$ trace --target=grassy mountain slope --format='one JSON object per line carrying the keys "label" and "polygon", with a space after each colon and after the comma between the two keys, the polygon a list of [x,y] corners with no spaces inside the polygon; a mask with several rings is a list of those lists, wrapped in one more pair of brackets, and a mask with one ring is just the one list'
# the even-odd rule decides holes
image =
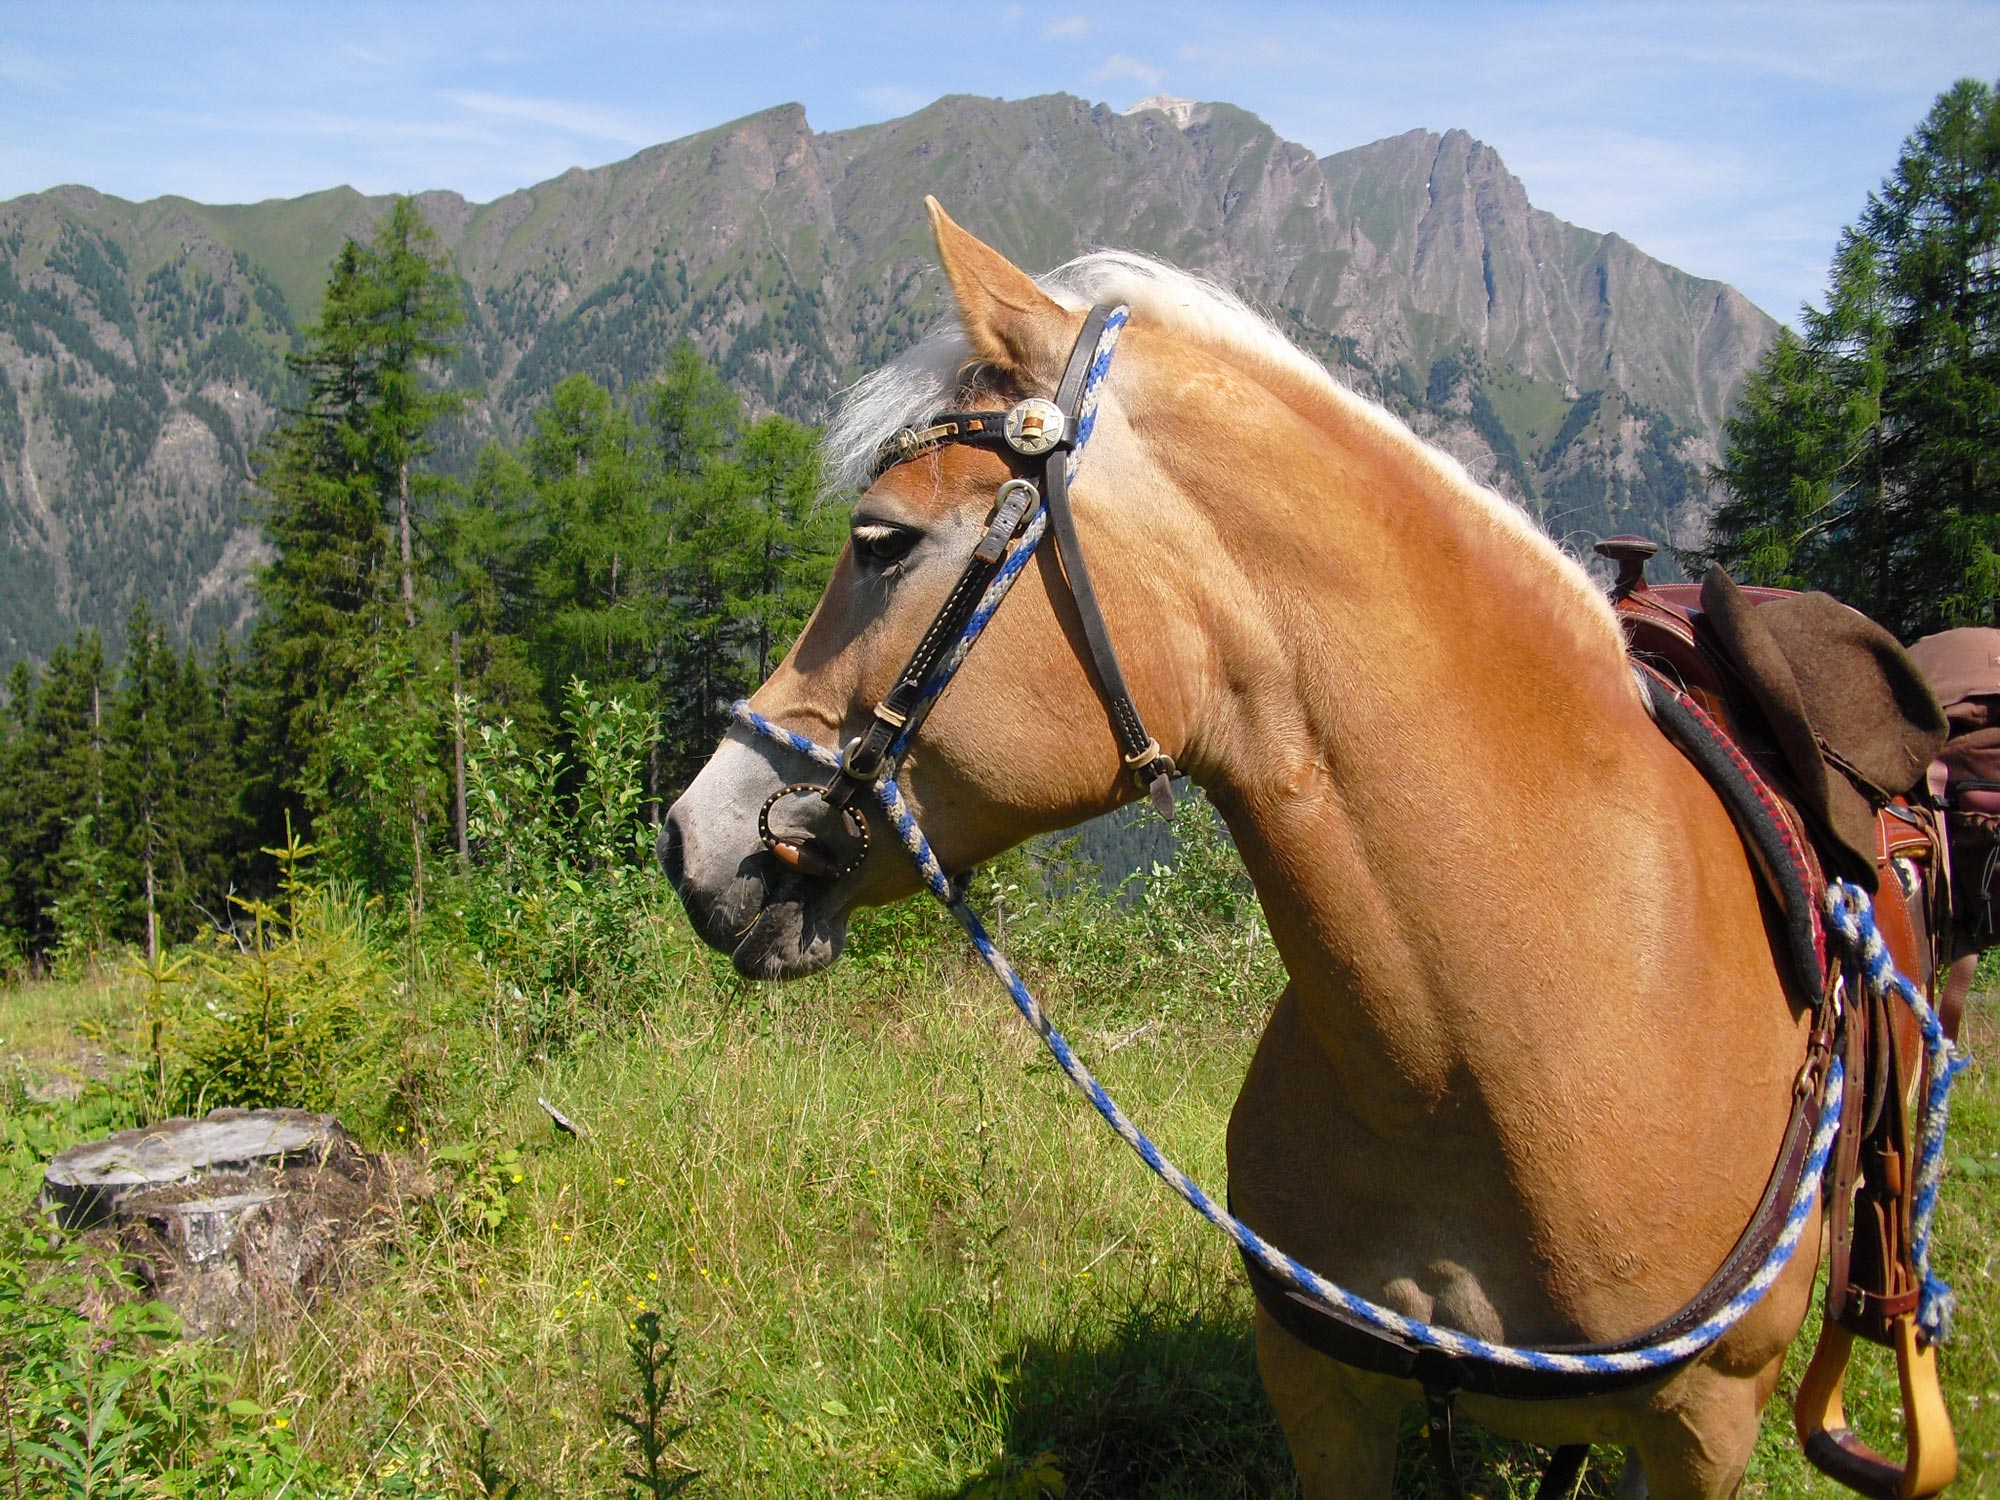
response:
{"label": "grassy mountain slope", "polygon": [[[944,309],[918,200],[934,191],[961,220],[1028,267],[1048,267],[1098,244],[1137,248],[1212,275],[1244,292],[1353,384],[1387,403],[1575,542],[1617,528],[1684,536],[1699,508],[1693,475],[1712,455],[1730,395],[1776,329],[1731,288],[1661,265],[1618,237],[1574,228],[1534,208],[1494,152],[1461,132],[1408,134],[1319,160],[1226,103],[1120,113],[1057,94],[1018,102],[954,96],[884,125],[816,135],[796,104],[774,109],[478,205],[439,191],[418,199],[464,276],[470,316],[460,378],[483,393],[447,451],[517,432],[524,415],[562,376],[581,369],[616,387],[651,374],[677,338],[690,336],[755,405],[817,421],[840,386],[903,348]],[[209,206],[169,197],[137,205],[72,186],[0,203],[0,662],[41,654],[81,625],[115,631],[134,598],[147,597],[181,630],[200,637],[248,619],[247,577],[262,547],[244,496],[252,448],[288,397],[282,354],[315,314],[328,266],[345,236],[365,236],[388,203],[344,188],[256,205]]]}

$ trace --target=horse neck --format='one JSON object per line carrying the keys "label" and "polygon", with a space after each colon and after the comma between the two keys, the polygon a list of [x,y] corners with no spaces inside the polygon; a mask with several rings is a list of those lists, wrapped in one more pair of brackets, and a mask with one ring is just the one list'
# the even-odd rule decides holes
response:
{"label": "horse neck", "polygon": [[[1356,423],[1344,434],[1322,422],[1288,434],[1285,463],[1260,474],[1266,487],[1244,509],[1240,482],[1218,535],[1236,563],[1223,594],[1202,604],[1216,628],[1214,678],[1227,683],[1197,732],[1197,765],[1246,858],[1303,1009],[1329,1050],[1379,1088],[1384,1060],[1407,1087],[1435,1098],[1509,1015],[1518,1023],[1524,974],[1548,975],[1574,952],[1578,916],[1610,896],[1620,874],[1619,782],[1643,769],[1617,753],[1644,721],[1611,620],[1553,548],[1527,539],[1408,440]],[[1479,923],[1505,919],[1505,932],[1480,932]]]}

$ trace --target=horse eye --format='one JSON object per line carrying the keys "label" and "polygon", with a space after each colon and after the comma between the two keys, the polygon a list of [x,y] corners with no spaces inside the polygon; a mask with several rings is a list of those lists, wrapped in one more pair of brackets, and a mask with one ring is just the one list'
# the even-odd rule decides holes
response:
{"label": "horse eye", "polygon": [[884,569],[902,560],[921,538],[921,533],[913,529],[879,523],[855,525],[852,531],[852,545],[857,560],[870,569]]}

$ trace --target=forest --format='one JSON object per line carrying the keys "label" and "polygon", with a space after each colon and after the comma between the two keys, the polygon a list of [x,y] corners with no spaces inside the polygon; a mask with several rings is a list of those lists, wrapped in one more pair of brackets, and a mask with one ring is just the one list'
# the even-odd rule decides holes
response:
{"label": "forest", "polygon": [[494,744],[571,769],[578,753],[569,705],[583,699],[615,704],[647,728],[642,817],[652,820],[720,736],[724,706],[766,676],[808,612],[845,534],[838,508],[822,501],[814,433],[779,415],[748,419],[738,398],[685,342],[651,376],[615,393],[583,375],[556,382],[517,446],[489,443],[458,480],[430,460],[468,395],[450,384],[463,294],[414,204],[402,200],[367,245],[350,243],[331,272],[323,314],[290,359],[298,402],[259,452],[254,496],[273,554],[258,578],[259,616],[247,639],[177,646],[142,601],[132,612],[123,661],[112,663],[94,633],[55,650],[40,671],[14,667],[0,724],[0,966],[71,972],[125,943],[153,952],[230,923],[234,896],[270,892],[287,830],[317,846],[325,869],[420,913],[441,866],[474,858],[467,789]]}

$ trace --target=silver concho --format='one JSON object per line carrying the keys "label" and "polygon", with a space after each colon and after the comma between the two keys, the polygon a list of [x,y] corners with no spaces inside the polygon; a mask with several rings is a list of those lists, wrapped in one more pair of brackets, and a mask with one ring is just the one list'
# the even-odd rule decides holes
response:
{"label": "silver concho", "polygon": [[1015,405],[1005,416],[1004,435],[1010,447],[1024,456],[1036,457],[1048,453],[1063,439],[1066,425],[1064,414],[1053,402],[1040,398],[1028,398]]}

